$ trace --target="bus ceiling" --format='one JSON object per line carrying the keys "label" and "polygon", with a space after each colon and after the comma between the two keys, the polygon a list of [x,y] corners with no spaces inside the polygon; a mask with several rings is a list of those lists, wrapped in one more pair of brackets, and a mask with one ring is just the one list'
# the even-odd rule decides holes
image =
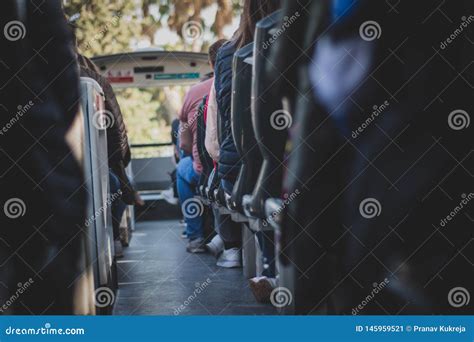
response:
{"label": "bus ceiling", "polygon": [[203,53],[169,51],[157,50],[140,51],[94,57],[93,60],[100,69],[102,74],[106,76],[114,88],[143,88],[182,85],[191,85],[202,79],[211,72],[207,54]]}

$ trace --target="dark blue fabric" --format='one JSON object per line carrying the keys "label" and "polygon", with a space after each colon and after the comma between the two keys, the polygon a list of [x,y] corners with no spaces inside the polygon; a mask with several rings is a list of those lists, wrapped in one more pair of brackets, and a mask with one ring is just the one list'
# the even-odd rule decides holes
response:
{"label": "dark blue fabric", "polygon": [[194,170],[192,157],[189,156],[182,159],[179,163],[177,169],[177,189],[183,215],[185,219],[187,236],[191,240],[202,238],[204,234],[203,227],[203,210],[195,208],[201,208],[202,204],[199,200],[194,198],[195,194],[196,186],[199,181],[200,175]]}
{"label": "dark blue fabric", "polygon": [[110,169],[109,172],[110,194],[112,201],[111,211],[112,215],[112,221],[114,241],[120,238],[120,224],[127,205],[123,202],[121,198],[116,196],[121,190],[120,181],[116,174]]}
{"label": "dark blue fabric", "polygon": [[222,46],[218,53],[215,66],[215,79],[216,95],[218,107],[218,114],[220,118],[220,156],[218,166],[219,178],[234,182],[238,174],[240,166],[240,157],[235,146],[232,134],[231,125],[231,106],[232,84],[232,66],[234,53],[237,49],[233,42],[229,42]]}
{"label": "dark blue fabric", "polygon": [[336,21],[341,18],[351,13],[355,8],[358,4],[358,0],[334,0],[332,4],[332,17],[333,21]]}

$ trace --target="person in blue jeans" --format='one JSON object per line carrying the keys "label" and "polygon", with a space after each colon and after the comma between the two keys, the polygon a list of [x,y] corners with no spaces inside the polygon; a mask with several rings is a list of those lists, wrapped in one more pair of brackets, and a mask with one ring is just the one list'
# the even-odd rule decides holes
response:
{"label": "person in blue jeans", "polygon": [[[203,220],[204,204],[199,200],[194,198],[196,187],[203,169],[202,163],[200,159],[197,143],[197,117],[199,114],[199,108],[205,96],[209,95],[214,78],[210,77],[191,87],[185,95],[184,102],[179,117],[180,123],[179,146],[188,156],[182,158],[177,167],[177,185],[179,198],[182,210],[187,226],[187,236],[190,240],[186,250],[191,253],[204,253],[206,250],[204,241]],[[222,44],[222,40],[214,43],[209,49],[209,64],[212,70],[214,69],[215,59],[215,55],[214,51]]]}
{"label": "person in blue jeans", "polygon": [[182,209],[183,214],[187,225],[186,230],[187,236],[190,241],[187,250],[192,253],[200,253],[205,252],[203,244],[203,223],[202,217],[204,206],[198,199],[194,199],[195,193],[195,188],[199,180],[200,176],[195,170],[193,166],[193,160],[191,156],[187,156],[180,160],[177,169],[177,188]]}

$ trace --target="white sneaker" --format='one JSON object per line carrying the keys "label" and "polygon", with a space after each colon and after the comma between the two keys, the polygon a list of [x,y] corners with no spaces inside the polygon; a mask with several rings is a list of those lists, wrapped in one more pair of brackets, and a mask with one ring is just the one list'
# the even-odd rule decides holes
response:
{"label": "white sneaker", "polygon": [[206,247],[209,252],[216,257],[224,250],[224,243],[222,239],[219,235],[216,235],[207,245],[206,243]]}
{"label": "white sneaker", "polygon": [[123,249],[122,244],[120,240],[114,240],[114,244],[115,256],[117,258],[123,258]]}
{"label": "white sneaker", "polygon": [[161,194],[164,200],[170,204],[175,205],[179,204],[178,203],[178,197],[177,199],[174,195],[174,190],[171,188],[161,192]]}
{"label": "white sneaker", "polygon": [[237,268],[242,267],[241,258],[241,249],[237,248],[231,248],[233,249],[224,250],[217,260],[217,266],[225,268]]}

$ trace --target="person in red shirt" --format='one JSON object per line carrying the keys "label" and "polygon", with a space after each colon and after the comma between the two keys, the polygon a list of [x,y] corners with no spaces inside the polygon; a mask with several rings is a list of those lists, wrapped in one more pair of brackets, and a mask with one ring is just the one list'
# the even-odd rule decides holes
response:
{"label": "person in red shirt", "polygon": [[[199,180],[202,171],[202,167],[197,146],[197,118],[199,106],[205,96],[209,94],[214,78],[212,77],[191,87],[185,96],[184,103],[179,116],[180,123],[179,134],[179,140],[180,148],[186,156],[180,160],[177,169],[177,182],[178,194],[182,210],[186,223],[186,232],[189,239],[189,243],[186,250],[191,253],[202,253],[206,251],[204,242],[203,231],[203,205],[199,200],[194,198],[195,194],[195,187]],[[211,46],[209,50],[209,62],[213,70],[216,53],[223,41],[218,41]]]}

